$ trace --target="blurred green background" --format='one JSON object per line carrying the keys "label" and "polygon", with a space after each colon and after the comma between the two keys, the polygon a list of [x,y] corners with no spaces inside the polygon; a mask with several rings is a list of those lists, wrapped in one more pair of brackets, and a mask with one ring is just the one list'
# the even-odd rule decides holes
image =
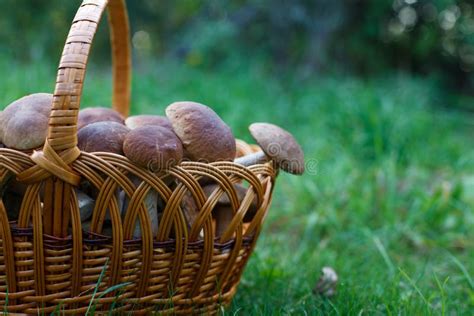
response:
{"label": "blurred green background", "polygon": [[[132,113],[162,114],[166,105],[179,100],[194,100],[211,106],[232,128],[237,137],[250,141],[246,126],[255,121],[269,121],[288,129],[301,141],[306,154],[308,171],[302,178],[280,174],[273,204],[255,254],[250,261],[233,304],[227,313],[231,315],[263,314],[408,315],[470,315],[474,309],[474,69],[474,6],[468,1],[430,0],[340,0],[295,0],[291,1],[239,0],[176,1],[132,0],[128,2],[132,27],[134,68]],[[80,1],[48,0],[0,0],[0,101],[4,106],[27,93],[53,91],[56,68],[71,21]],[[111,80],[107,28],[103,25],[95,41],[82,105],[109,105]],[[339,273],[338,294],[331,299],[312,293],[322,267],[328,265]]]}
{"label": "blurred green background", "polygon": [[[225,65],[230,61],[239,62],[250,59],[273,72],[291,71],[302,78],[328,73],[355,74],[366,77],[383,74],[389,70],[403,71],[429,77],[446,88],[471,94],[474,87],[472,72],[474,68],[474,5],[468,0],[436,0],[295,0],[291,1],[239,0],[195,0],[173,1],[140,0],[128,2],[133,32],[133,44],[136,60],[150,59],[157,60],[170,57],[195,67],[210,69]],[[0,9],[4,13],[0,22],[0,52],[12,56],[24,62],[44,62],[45,58],[56,61],[59,57],[73,15],[77,7],[77,1],[46,0],[1,0]],[[109,57],[106,29],[102,28],[94,49],[96,61],[105,61]]]}

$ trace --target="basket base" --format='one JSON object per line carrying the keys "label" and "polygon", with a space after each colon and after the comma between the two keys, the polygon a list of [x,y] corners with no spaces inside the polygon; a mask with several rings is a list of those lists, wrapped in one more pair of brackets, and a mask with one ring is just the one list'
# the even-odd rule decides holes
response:
{"label": "basket base", "polygon": [[[133,245],[126,245],[120,267],[121,277],[115,285],[110,285],[113,266],[112,261],[113,245],[107,245],[102,242],[100,246],[95,245],[96,241],[83,239],[83,267],[80,273],[80,287],[77,295],[72,295],[71,257],[73,254],[72,239],[59,240],[45,235],[44,263],[48,263],[45,278],[47,292],[42,295],[36,295],[37,288],[34,281],[35,261],[33,254],[34,241],[28,230],[14,231],[15,263],[17,279],[17,291],[8,291],[5,282],[0,288],[0,309],[11,314],[19,313],[34,314],[52,313],[67,314],[119,314],[123,313],[146,314],[157,312],[161,314],[211,314],[216,314],[230,304],[238,285],[241,274],[253,248],[254,240],[245,238],[235,252],[236,240],[223,244],[215,244],[213,252],[199,288],[195,289],[195,283],[202,271],[202,263],[207,257],[203,241],[188,244],[186,253],[181,262],[176,262],[176,242],[157,243],[153,251],[151,268],[145,279],[145,295],[136,298],[142,279],[143,255],[140,241],[133,241]],[[219,284],[231,261],[229,276],[223,289]],[[172,286],[173,267],[179,266],[180,274]],[[0,253],[4,253],[3,243],[0,238]],[[4,261],[6,256],[0,256],[0,261]],[[5,267],[4,262],[0,262],[0,266]]]}

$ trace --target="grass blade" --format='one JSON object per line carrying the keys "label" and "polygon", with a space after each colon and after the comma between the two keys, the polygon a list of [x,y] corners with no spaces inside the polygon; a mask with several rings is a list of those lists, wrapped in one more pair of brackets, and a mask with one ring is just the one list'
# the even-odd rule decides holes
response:
{"label": "grass blade", "polygon": [[94,289],[94,291],[87,310],[85,314],[88,315],[89,315],[90,310],[94,301],[100,285],[105,274],[107,267],[108,261],[109,259],[107,258],[98,280]]}
{"label": "grass blade", "polygon": [[101,298],[110,293],[123,288],[133,283],[129,282],[126,282],[124,283],[118,284],[110,287],[108,288],[102,293],[97,297],[100,298]]}
{"label": "grass blade", "polygon": [[421,291],[416,284],[408,275],[401,267],[398,268],[400,272],[407,280],[415,290],[417,292],[428,307],[431,307],[430,303],[427,300]]}
{"label": "grass blade", "polygon": [[449,252],[448,251],[448,255],[455,265],[460,269],[467,281],[472,290],[474,290],[474,282],[469,273],[463,264],[453,255]]}

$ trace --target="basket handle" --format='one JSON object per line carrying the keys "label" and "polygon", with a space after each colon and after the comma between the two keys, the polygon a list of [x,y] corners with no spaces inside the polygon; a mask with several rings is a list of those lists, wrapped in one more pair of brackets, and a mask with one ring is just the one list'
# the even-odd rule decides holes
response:
{"label": "basket handle", "polygon": [[78,113],[89,54],[98,25],[105,9],[108,5],[111,40],[113,67],[113,108],[124,116],[128,115],[130,100],[131,66],[131,50],[129,38],[129,23],[124,0],[84,0],[76,14],[67,38],[59,66],[48,130],[47,142],[55,152],[59,153],[75,147],[77,143],[77,127]]}
{"label": "basket handle", "polygon": [[80,178],[69,166],[80,156],[80,151],[77,147],[77,124],[84,79],[89,55],[94,36],[104,11],[108,7],[112,51],[113,69],[113,108],[126,117],[129,110],[131,87],[131,55],[129,22],[126,7],[125,0],[84,0],[74,18],[60,61],[49,122],[48,133],[42,151],[35,151],[30,158],[37,164],[17,177],[26,182],[34,182],[48,177],[48,172],[56,176],[67,183],[78,186]]}

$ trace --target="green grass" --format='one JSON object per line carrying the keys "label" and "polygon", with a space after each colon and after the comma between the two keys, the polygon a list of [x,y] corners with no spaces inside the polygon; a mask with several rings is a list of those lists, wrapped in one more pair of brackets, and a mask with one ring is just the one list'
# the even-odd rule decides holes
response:
{"label": "green grass", "polygon": [[[250,140],[246,126],[255,121],[268,121],[281,125],[295,134],[305,149],[309,171],[300,178],[282,174],[279,178],[272,207],[256,250],[247,267],[235,299],[227,315],[327,314],[342,315],[374,315],[473,314],[474,301],[474,115],[451,110],[442,95],[429,80],[388,73],[386,77],[365,81],[355,78],[319,78],[298,80],[287,74],[277,76],[252,65],[234,65],[212,72],[177,65],[152,63],[139,68],[134,76],[132,113],[163,113],[167,103],[185,99],[199,101],[211,106],[227,121],[239,138]],[[23,66],[4,61],[0,63],[2,69],[0,103],[5,104],[27,93],[52,90],[55,75],[53,66]],[[109,105],[110,77],[103,69],[89,72],[83,99],[83,105]],[[313,296],[312,290],[324,265],[332,266],[339,275],[338,295],[330,299]]]}

